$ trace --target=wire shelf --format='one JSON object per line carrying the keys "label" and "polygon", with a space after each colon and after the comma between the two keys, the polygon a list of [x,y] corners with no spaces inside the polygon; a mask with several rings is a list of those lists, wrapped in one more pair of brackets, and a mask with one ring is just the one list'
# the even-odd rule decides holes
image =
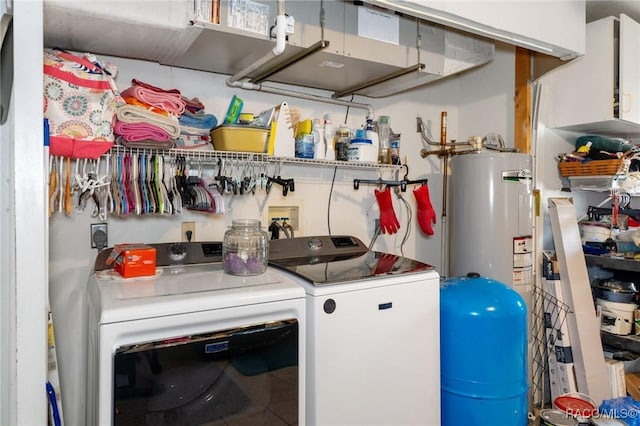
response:
{"label": "wire shelf", "polygon": [[206,151],[183,149],[155,150],[143,148],[130,148],[117,145],[112,148],[111,153],[143,153],[157,155],[166,155],[170,157],[184,157],[189,159],[212,160],[224,159],[225,160],[238,160],[265,163],[273,163],[303,165],[333,167],[356,169],[366,169],[375,170],[384,169],[393,171],[401,169],[403,165],[382,164],[354,161],[339,161],[315,159],[307,159],[291,157],[283,157],[271,156],[265,153],[242,152],[226,151]]}

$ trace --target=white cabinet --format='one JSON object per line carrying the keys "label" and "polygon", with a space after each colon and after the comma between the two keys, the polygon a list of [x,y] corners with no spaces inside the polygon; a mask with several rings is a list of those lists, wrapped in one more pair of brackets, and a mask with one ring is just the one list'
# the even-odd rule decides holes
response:
{"label": "white cabinet", "polygon": [[[252,84],[267,81],[334,91],[333,97],[339,98],[353,93],[373,97],[389,96],[483,64],[493,59],[494,43],[467,33],[455,32],[441,25],[420,21],[410,16],[401,16],[347,0],[311,1],[284,1],[285,12],[295,19],[294,33],[290,35],[284,52],[247,76]],[[161,64],[232,75],[260,60],[274,47],[275,41],[268,33],[268,28],[275,24],[277,5],[275,0],[241,1],[219,0],[219,23],[203,22],[196,19],[198,6],[208,2],[197,0],[165,0],[138,2],[131,8],[119,8],[106,1],[44,0],[44,36],[45,46],[113,56],[133,58],[157,62]],[[244,27],[233,22],[239,17],[228,10],[244,3],[261,9],[252,16],[264,31],[252,31],[253,21]],[[302,56],[322,40],[329,42],[327,46],[307,56]],[[385,18],[389,25],[375,26],[375,14]],[[363,26],[373,34],[363,35]],[[321,16],[324,16],[324,32],[321,25]],[[368,20],[363,18],[364,12],[369,13]]]}
{"label": "white cabinet", "polygon": [[[285,12],[295,20],[293,33],[288,35],[288,44],[283,53],[267,63],[265,67],[251,73],[247,76],[252,83],[260,83],[265,80],[293,85],[334,91],[334,97],[339,98],[353,93],[373,97],[388,96],[485,63],[493,59],[494,47],[492,42],[470,35],[452,34],[443,26],[420,21],[410,16],[401,16],[363,4],[358,5],[350,1],[285,1]],[[265,35],[238,30],[228,19],[230,1],[221,0],[219,24],[196,22],[185,30],[191,36],[182,38],[186,43],[183,49],[175,50],[162,61],[166,64],[226,74],[234,74],[255,62],[272,49],[274,41]],[[269,6],[269,23],[275,22],[277,9],[275,0],[258,2]],[[299,56],[322,39],[329,45],[307,56]],[[446,73],[447,55],[460,61],[461,67]],[[260,75],[265,69],[272,72],[266,78]],[[392,80],[393,84],[382,83],[385,79]],[[279,68],[280,63],[288,63],[287,67]],[[324,30],[321,25],[321,16],[324,16]],[[380,19],[381,25],[376,26],[376,19]],[[420,63],[424,69],[416,70]]]}
{"label": "white cabinet", "polygon": [[179,47],[194,4],[188,0],[126,2],[126,8],[122,3],[97,0],[91,1],[63,0],[43,0],[44,47],[57,47],[72,50],[153,61],[160,61],[171,51]]}
{"label": "white cabinet", "polygon": [[583,54],[585,46],[585,0],[572,1],[506,0],[481,1],[465,0],[450,1],[410,0],[364,0],[370,3],[393,10],[471,33],[563,59],[569,59]]}
{"label": "white cabinet", "polygon": [[637,75],[640,68],[640,25],[624,14],[620,18],[609,17],[587,24],[586,51],[585,55],[553,71],[549,79],[553,101],[550,106],[549,123],[550,127],[577,132],[603,134],[611,136],[630,137],[640,134],[640,80]]}

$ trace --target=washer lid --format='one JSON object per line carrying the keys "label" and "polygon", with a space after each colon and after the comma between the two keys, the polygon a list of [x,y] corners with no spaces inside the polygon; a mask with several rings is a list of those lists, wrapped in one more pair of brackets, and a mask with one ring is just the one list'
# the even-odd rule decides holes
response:
{"label": "washer lid", "polygon": [[434,270],[433,266],[419,261],[391,254],[374,251],[367,251],[363,253],[339,255],[314,256],[299,258],[274,260],[269,262],[271,265],[292,273],[311,283],[316,286],[323,286],[348,282],[388,277],[394,275],[415,273]]}
{"label": "washer lid", "polygon": [[374,251],[370,251],[364,243],[354,236],[342,235],[322,235],[287,239],[271,240],[269,244],[269,264],[286,271],[294,274],[315,286],[320,286],[387,277],[400,274],[413,273],[435,270],[433,266],[414,260],[391,254]]}

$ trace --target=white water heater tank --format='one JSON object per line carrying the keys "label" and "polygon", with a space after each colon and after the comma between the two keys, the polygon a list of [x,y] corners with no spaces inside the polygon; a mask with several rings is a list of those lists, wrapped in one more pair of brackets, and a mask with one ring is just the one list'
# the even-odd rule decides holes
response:
{"label": "white water heater tank", "polygon": [[450,277],[463,276],[470,272],[475,272],[484,277],[491,278],[511,286],[532,284],[533,272],[532,222],[533,218],[531,178],[531,156],[519,153],[483,150],[476,153],[455,156],[451,159],[450,200],[448,213],[450,238],[449,255]]}

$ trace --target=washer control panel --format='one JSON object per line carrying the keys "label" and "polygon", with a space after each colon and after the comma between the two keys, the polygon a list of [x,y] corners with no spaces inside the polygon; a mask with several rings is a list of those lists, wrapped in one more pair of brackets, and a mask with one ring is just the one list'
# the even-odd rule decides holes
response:
{"label": "washer control panel", "polygon": [[293,259],[311,257],[360,254],[367,252],[368,248],[357,237],[340,235],[341,236],[318,236],[300,237],[285,239],[270,240],[269,245],[269,260]]}

